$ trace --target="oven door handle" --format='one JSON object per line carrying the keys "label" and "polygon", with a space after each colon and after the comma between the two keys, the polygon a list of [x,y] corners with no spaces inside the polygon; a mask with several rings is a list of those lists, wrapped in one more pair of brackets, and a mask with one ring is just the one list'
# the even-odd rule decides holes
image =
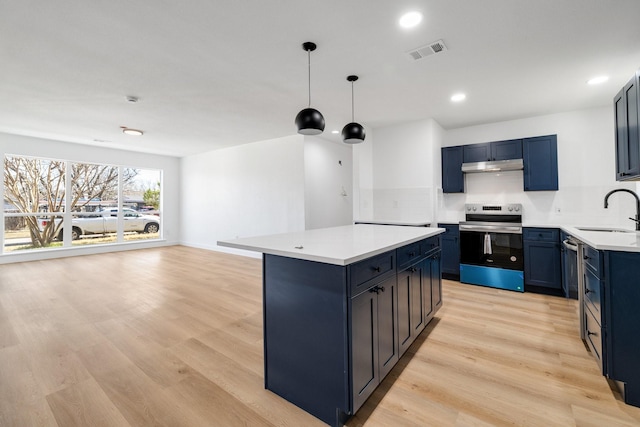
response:
{"label": "oven door handle", "polygon": [[468,225],[460,224],[458,228],[462,231],[494,232],[495,233],[503,233],[522,234],[522,227],[518,226],[511,226],[477,225]]}

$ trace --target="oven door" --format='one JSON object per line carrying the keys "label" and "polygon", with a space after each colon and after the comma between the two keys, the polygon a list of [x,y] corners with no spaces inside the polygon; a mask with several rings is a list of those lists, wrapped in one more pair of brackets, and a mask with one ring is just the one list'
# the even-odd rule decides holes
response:
{"label": "oven door", "polygon": [[460,248],[461,254],[460,263],[470,265],[498,268],[512,270],[523,271],[524,264],[523,257],[523,245],[522,234],[509,232],[485,231],[478,231],[466,230],[460,229]]}

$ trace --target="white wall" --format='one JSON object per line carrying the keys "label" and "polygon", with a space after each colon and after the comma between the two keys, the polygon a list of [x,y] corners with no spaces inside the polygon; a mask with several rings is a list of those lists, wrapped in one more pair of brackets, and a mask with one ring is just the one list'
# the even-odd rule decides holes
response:
{"label": "white wall", "polygon": [[305,206],[304,137],[297,135],[288,137],[257,142],[182,158],[181,203],[182,226],[181,231],[181,243],[190,246],[253,255],[245,252],[217,246],[217,241],[259,235],[282,233],[303,230],[305,226]]}
{"label": "white wall", "polygon": [[353,211],[354,220],[374,219],[373,186],[373,156],[374,134],[373,130],[365,126],[366,138],[362,143],[353,145],[353,192],[354,196]]}
{"label": "white wall", "polygon": [[[147,154],[44,139],[0,133],[0,155],[3,159],[6,154],[29,156],[92,163],[102,163],[128,167],[156,169],[164,170],[162,196],[164,201],[171,201],[179,199],[180,173],[180,162],[178,158],[174,157]],[[162,213],[163,241],[126,243],[124,244],[52,249],[0,255],[0,263],[15,262],[54,258],[67,256],[80,255],[176,244],[179,238],[180,217],[179,206],[175,203],[164,203]]]}
{"label": "white wall", "polygon": [[305,204],[305,229],[312,229],[352,224],[354,200],[352,188],[353,178],[352,155],[352,146],[347,144],[331,142],[321,138],[307,135],[304,139]]}
{"label": "white wall", "polygon": [[[439,159],[440,141],[442,137],[442,129],[433,119],[429,119],[375,129],[375,140],[371,147],[372,177],[372,189],[360,188],[361,194],[370,194],[373,206],[372,212],[361,208],[360,214],[369,213],[370,217],[361,214],[359,219],[419,221],[421,220],[432,221],[435,217],[437,179],[439,179],[439,166],[434,166],[434,156],[438,156],[438,165]],[[360,156],[366,156],[367,152],[357,152],[358,157],[354,162],[361,162]],[[360,207],[364,205],[361,199]]]}
{"label": "white wall", "polygon": [[636,184],[620,184],[615,181],[615,155],[613,109],[605,107],[469,127],[445,131],[443,146],[454,146],[508,139],[558,134],[559,191],[524,192],[522,171],[515,171],[502,173],[466,174],[466,194],[440,194],[438,219],[442,222],[464,220],[463,203],[510,202],[523,204],[523,220],[524,224],[599,225],[633,227],[633,223],[626,218],[635,214],[635,200],[627,195],[612,196],[609,210],[603,209],[603,198],[608,191],[615,188],[636,188]]}

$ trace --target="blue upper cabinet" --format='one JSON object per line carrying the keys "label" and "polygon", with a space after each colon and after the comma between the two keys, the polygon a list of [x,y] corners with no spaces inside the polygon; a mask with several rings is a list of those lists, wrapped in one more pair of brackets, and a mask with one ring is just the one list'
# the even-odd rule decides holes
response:
{"label": "blue upper cabinet", "polygon": [[524,191],[558,191],[557,135],[552,135],[538,137],[507,140],[442,148],[442,183],[443,193],[465,193],[465,177],[461,169],[463,163],[467,163],[519,159],[523,158],[524,170]]}
{"label": "blue upper cabinet", "polygon": [[640,69],[614,98],[614,108],[616,132],[615,131],[616,155],[616,180],[620,181],[627,180],[636,180],[640,179],[640,142],[639,89]]}
{"label": "blue upper cabinet", "polygon": [[463,161],[463,146],[456,146],[454,147],[445,147],[441,149],[442,165],[442,183],[443,193],[464,193],[464,175],[461,169]]}
{"label": "blue upper cabinet", "polygon": [[465,163],[480,162],[491,161],[491,152],[490,143],[481,143],[477,144],[467,145],[463,146],[463,162]]}
{"label": "blue upper cabinet", "polygon": [[522,146],[522,139],[517,139],[513,140],[497,141],[491,143],[491,156],[494,161],[502,160],[519,159],[523,157]]}
{"label": "blue upper cabinet", "polygon": [[515,139],[513,140],[497,141],[493,142],[468,145],[463,146],[463,159],[464,163],[480,162],[515,159],[522,158],[522,139]]}
{"label": "blue upper cabinet", "polygon": [[558,191],[558,185],[557,135],[543,136],[523,139],[522,146],[523,146],[524,180],[524,191]]}

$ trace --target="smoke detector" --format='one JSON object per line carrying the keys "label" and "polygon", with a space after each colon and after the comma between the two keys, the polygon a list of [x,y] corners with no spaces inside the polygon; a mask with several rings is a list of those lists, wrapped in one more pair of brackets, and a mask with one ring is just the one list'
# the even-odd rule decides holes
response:
{"label": "smoke detector", "polygon": [[406,53],[414,60],[422,59],[426,57],[446,51],[448,49],[442,40],[438,40],[421,47],[412,50]]}

